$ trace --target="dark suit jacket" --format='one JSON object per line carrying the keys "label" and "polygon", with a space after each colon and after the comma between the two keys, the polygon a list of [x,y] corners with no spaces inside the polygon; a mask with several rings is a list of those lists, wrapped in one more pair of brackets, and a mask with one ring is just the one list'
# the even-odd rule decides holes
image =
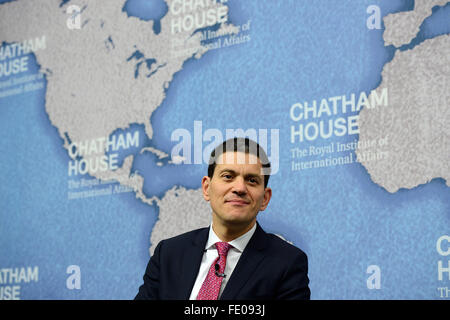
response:
{"label": "dark suit jacket", "polygon": [[[307,274],[308,269],[307,256],[303,251],[272,234],[267,234],[258,224],[256,230],[242,254],[220,298],[222,300],[285,299],[310,299],[309,280]],[[209,228],[202,228],[159,242],[148,264],[143,278],[144,282],[140,287],[136,299],[188,300],[197,276],[208,237]]]}

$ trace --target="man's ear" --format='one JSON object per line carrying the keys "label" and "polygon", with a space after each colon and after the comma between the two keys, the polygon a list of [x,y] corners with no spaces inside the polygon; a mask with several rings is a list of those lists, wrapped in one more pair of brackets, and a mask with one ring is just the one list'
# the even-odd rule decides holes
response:
{"label": "man's ear", "polygon": [[260,211],[264,211],[267,207],[270,201],[272,195],[272,191],[271,188],[267,187],[264,191],[264,197],[261,206]]}
{"label": "man's ear", "polygon": [[202,188],[203,196],[206,201],[208,201],[210,200],[209,191],[210,182],[211,180],[208,176],[204,176],[202,179]]}

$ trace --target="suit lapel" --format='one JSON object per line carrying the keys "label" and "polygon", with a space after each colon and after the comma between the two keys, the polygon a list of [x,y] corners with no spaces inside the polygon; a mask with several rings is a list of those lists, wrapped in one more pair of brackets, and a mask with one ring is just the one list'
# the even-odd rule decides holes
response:
{"label": "suit lapel", "polygon": [[247,245],[242,254],[220,298],[222,300],[230,300],[234,299],[241,289],[250,278],[252,276],[253,272],[265,255],[264,249],[267,247],[267,235],[259,225],[258,223],[254,234]]}
{"label": "suit lapel", "polygon": [[189,298],[198,273],[201,262],[203,255],[205,246],[208,238],[209,228],[204,228],[199,230],[199,231],[193,239],[191,243],[187,247],[183,254],[182,258],[180,262],[183,267],[180,286],[180,299],[184,299],[188,300]]}

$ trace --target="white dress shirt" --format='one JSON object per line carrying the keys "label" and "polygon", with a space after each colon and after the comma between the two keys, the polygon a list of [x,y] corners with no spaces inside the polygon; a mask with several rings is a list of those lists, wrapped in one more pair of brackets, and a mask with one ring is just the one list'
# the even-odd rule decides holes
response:
{"label": "white dress shirt", "polygon": [[[222,242],[215,233],[211,223],[209,230],[208,240],[206,244],[199,271],[190,296],[190,300],[196,300],[199,291],[207,275],[212,264],[218,256],[218,253],[215,244],[217,242]],[[233,246],[228,251],[224,273],[226,276],[222,281],[219,296],[220,297],[241,255],[255,231],[256,229],[256,224],[247,232],[241,236],[227,243]]]}

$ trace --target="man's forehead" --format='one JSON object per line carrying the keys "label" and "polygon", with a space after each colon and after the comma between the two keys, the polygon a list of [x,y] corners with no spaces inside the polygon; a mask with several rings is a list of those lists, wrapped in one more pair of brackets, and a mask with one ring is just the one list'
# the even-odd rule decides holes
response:
{"label": "man's forehead", "polygon": [[240,152],[232,152],[228,151],[223,153],[217,157],[216,161],[216,165],[252,165],[256,167],[254,168],[260,168],[262,165],[259,159],[256,155],[248,153]]}

